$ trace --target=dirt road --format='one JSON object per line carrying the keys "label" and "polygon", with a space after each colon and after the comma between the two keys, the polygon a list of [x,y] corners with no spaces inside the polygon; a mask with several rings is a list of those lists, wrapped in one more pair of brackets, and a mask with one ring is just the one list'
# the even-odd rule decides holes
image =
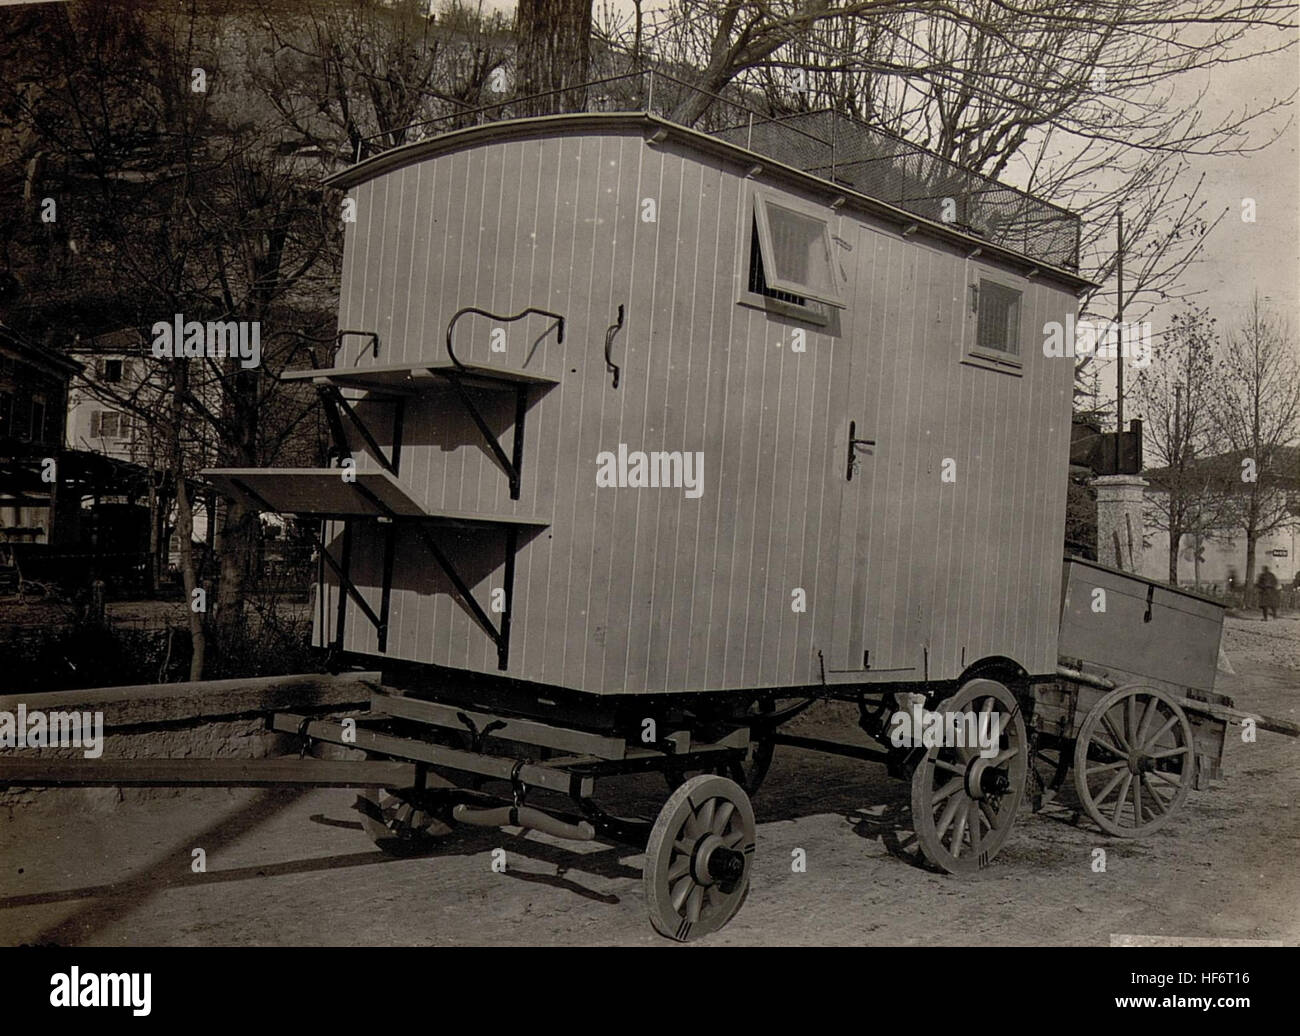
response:
{"label": "dirt road", "polygon": [[[395,861],[376,853],[350,807],[354,792],[242,793],[216,791],[121,807],[114,814],[58,815],[37,808],[0,816],[0,942],[78,945],[520,945],[664,945],[644,916],[638,855],[492,831],[455,835],[434,855]],[[726,930],[692,945],[1107,944],[1115,934],[1300,941],[1300,741],[1264,732],[1250,745],[1236,732],[1227,747],[1224,783],[1192,794],[1183,813],[1170,827],[1139,843],[1110,839],[1073,815],[1068,794],[1036,816],[1026,812],[992,867],[968,881],[918,868],[898,842],[906,839],[907,787],[879,767],[782,748],[755,803],[760,823],[753,885],[748,901]],[[1300,618],[1277,622],[1230,619],[1224,645],[1236,675],[1221,675],[1219,687],[1242,707],[1300,722]],[[826,705],[800,719],[800,732],[836,737],[854,728],[851,712]],[[620,800],[663,798],[657,776],[621,790]],[[491,870],[495,847],[506,850],[506,873]],[[1105,849],[1105,872],[1093,870],[1095,848]],[[204,849],[206,872],[193,871],[195,849]],[[793,870],[797,849],[806,856],[806,872]]]}

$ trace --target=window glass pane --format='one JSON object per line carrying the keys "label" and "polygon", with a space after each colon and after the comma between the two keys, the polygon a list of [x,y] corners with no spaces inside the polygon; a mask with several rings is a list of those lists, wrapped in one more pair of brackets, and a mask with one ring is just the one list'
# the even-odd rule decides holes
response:
{"label": "window glass pane", "polygon": [[978,288],[977,343],[979,347],[1018,355],[1020,292],[988,280],[981,280]]}
{"label": "window glass pane", "polygon": [[802,296],[772,288],[767,283],[763,267],[760,241],[756,218],[753,224],[750,251],[750,263],[748,283],[749,290],[760,295],[799,306],[808,306],[808,300]]}
{"label": "window glass pane", "polygon": [[822,221],[769,202],[766,210],[773,248],[772,264],[775,280],[790,282],[807,287],[810,293],[835,294],[831,261],[827,241],[826,224]]}

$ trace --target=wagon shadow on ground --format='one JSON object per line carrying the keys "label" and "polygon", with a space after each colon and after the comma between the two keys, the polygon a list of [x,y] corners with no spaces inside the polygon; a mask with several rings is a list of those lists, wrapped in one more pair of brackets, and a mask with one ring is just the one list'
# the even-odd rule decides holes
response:
{"label": "wagon shadow on ground", "polygon": [[[454,832],[425,850],[395,857],[377,851],[363,855],[362,863],[379,863],[450,857],[475,856],[508,846],[511,863],[504,873],[504,877],[551,886],[601,903],[616,904],[621,901],[617,895],[598,892],[565,876],[571,871],[590,874],[609,879],[640,879],[640,869],[621,862],[636,851],[622,845],[583,851],[530,838],[528,830],[477,829],[461,825]],[[325,826],[360,831],[364,828],[359,821],[341,819],[318,813],[309,818],[311,822]],[[555,866],[555,873],[521,869],[516,862],[521,859],[536,864]]]}
{"label": "wagon shadow on ground", "polygon": [[39,932],[29,941],[37,945],[79,945],[162,891],[171,888],[246,879],[284,867],[290,872],[356,865],[379,853],[348,854],[323,860],[291,861],[276,865],[264,865],[197,873],[190,869],[193,847],[202,846],[208,856],[234,843],[298,801],[304,793],[301,789],[274,789],[259,793],[230,813],[197,832],[182,837],[125,878],[115,882],[72,889],[30,893],[0,898],[0,910],[24,906],[90,900],[85,906]]}

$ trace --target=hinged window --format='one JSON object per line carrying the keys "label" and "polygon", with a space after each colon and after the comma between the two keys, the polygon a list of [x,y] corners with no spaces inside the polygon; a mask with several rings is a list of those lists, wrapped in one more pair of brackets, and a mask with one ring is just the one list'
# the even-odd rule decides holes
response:
{"label": "hinged window", "polygon": [[797,305],[805,305],[811,300],[837,307],[844,306],[834,269],[832,241],[828,221],[756,193],[754,208],[754,246],[751,250],[750,275],[750,291]]}

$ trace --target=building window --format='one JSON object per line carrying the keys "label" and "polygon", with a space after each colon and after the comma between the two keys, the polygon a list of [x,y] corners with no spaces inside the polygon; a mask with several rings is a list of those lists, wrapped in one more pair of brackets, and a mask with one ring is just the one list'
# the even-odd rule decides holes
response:
{"label": "building window", "polygon": [[1019,357],[1021,291],[982,278],[974,288],[977,323],[975,345],[979,349],[1002,353],[1012,357]]}
{"label": "building window", "polygon": [[120,359],[106,359],[103,365],[103,380],[107,383],[114,383],[121,382],[123,374],[123,361]]}
{"label": "building window", "polygon": [[93,411],[91,417],[91,427],[90,434],[91,438],[129,439],[131,430],[131,418],[129,414],[112,411]]}
{"label": "building window", "polygon": [[32,442],[41,443],[45,441],[46,404],[43,396],[34,395],[31,401],[30,424],[30,438]]}
{"label": "building window", "polygon": [[755,292],[784,301],[796,298],[804,300],[793,305],[805,305],[808,299],[838,308],[844,305],[836,277],[829,224],[826,220],[756,193],[754,201],[754,221],[750,263],[750,283],[762,285],[765,290]]}

